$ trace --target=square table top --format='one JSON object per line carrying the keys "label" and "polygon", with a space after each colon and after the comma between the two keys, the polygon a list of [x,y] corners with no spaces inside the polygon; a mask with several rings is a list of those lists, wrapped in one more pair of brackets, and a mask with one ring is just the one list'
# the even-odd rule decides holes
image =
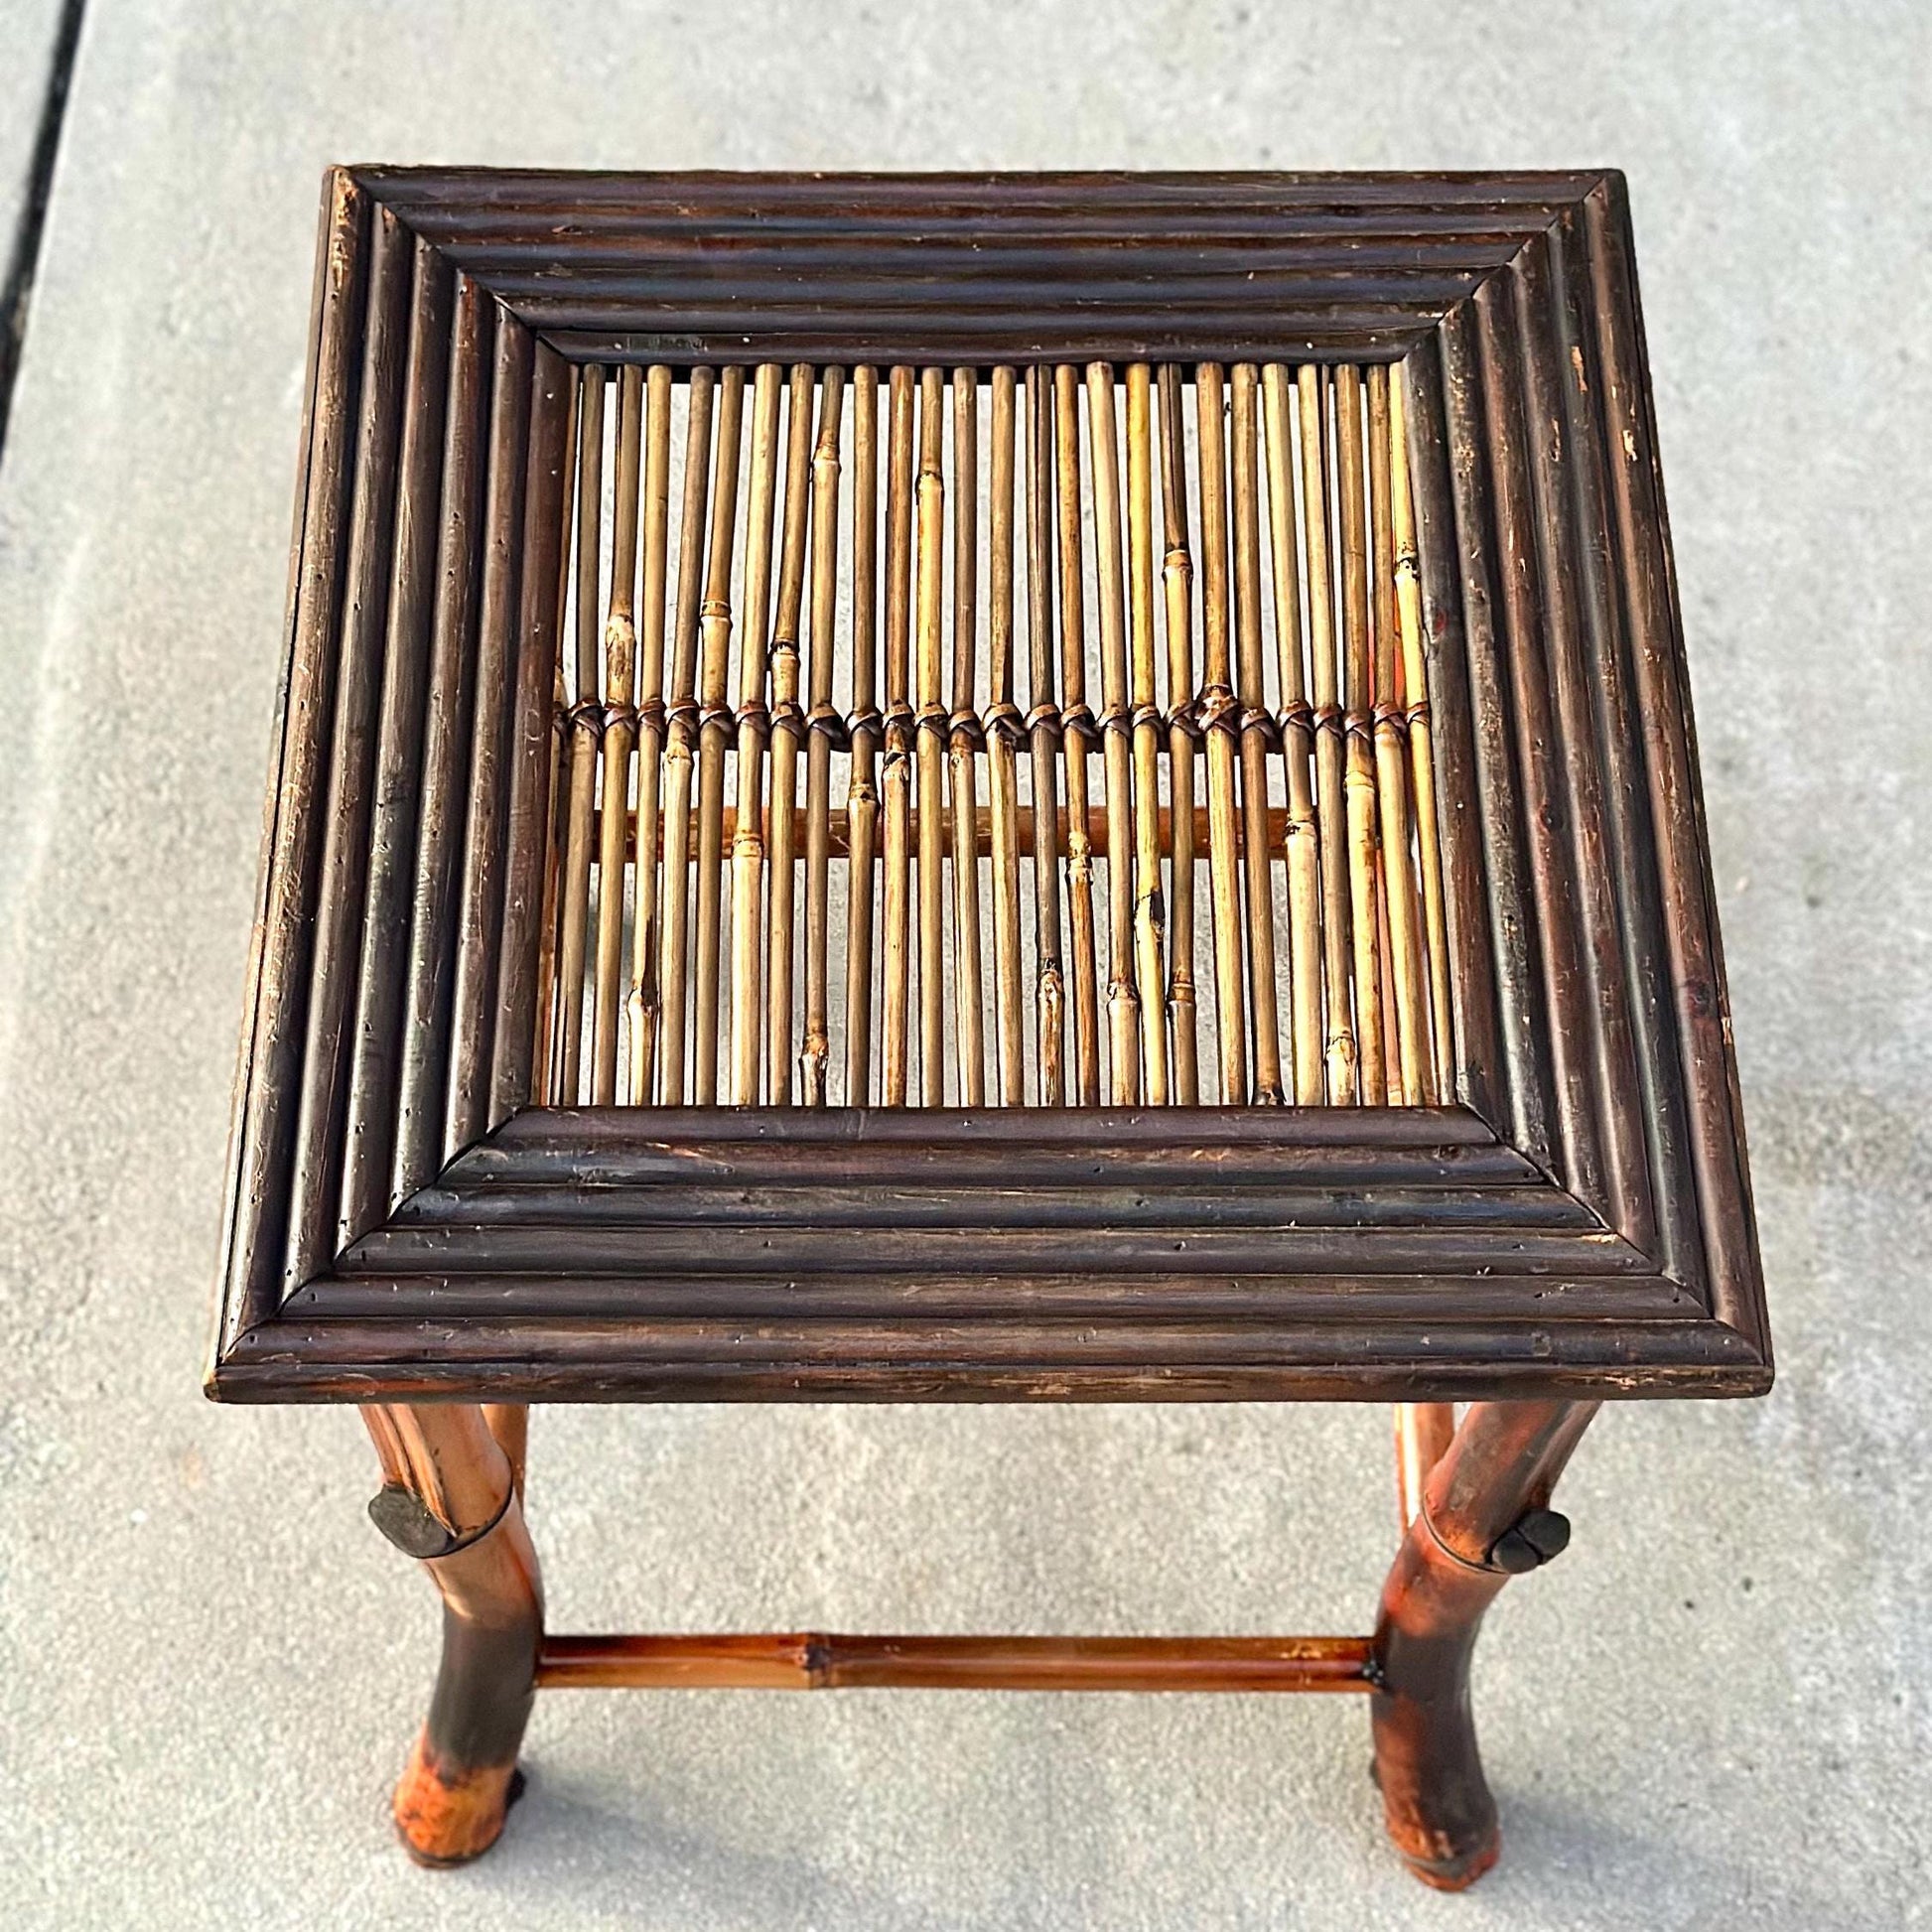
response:
{"label": "square table top", "polygon": [[[271,783],[211,1392],[224,1399],[1390,1399],[1757,1393],[1770,1385],[1769,1347],[1624,190],[1619,175],[587,175],[344,167],[325,179],[277,768]],[[1206,682],[1164,714],[1107,683],[1096,715],[1061,689],[1053,736],[1108,755],[1241,759],[1255,845],[1210,824],[1216,864],[1273,837],[1267,760],[1326,734],[1371,775],[1376,741],[1428,743],[1436,808],[1399,837],[1440,865],[1426,1074],[1409,1077],[1394,1043],[1343,1090],[1305,1058],[1273,1089],[1253,999],[1218,1106],[1149,1091],[1112,1038],[1108,1103],[1006,1057],[1002,1106],[949,1059],[918,1107],[867,1077],[858,1105],[808,1105],[752,1050],[753,1105],[683,1081],[619,1105],[555,1015],[563,968],[589,973],[569,897],[573,747],[726,743],[852,756],[930,738],[971,784],[1029,725],[996,717],[1016,640],[964,594],[964,706],[921,703],[814,707],[762,683],[739,710],[697,687],[652,710],[598,669],[606,383],[641,423],[642,371],[736,414],[750,372],[783,369],[806,400],[831,369],[930,412],[947,370],[970,449],[990,371],[995,442],[1051,425],[1053,371],[1111,452],[1115,377],[1128,392],[1129,596],[1108,605],[1105,576],[1122,571],[1119,501],[1073,501],[1100,562],[1097,659],[1150,605],[1148,448],[1134,443],[1135,401],[1187,384],[1223,531],[1220,383],[1233,375],[1234,629],[1260,649],[1259,573],[1241,573],[1259,410],[1285,463],[1294,385],[1321,412],[1367,383],[1371,463],[1396,408],[1427,697],[1373,709],[1351,670],[1346,698],[1214,682],[1215,571],[1205,570]],[[674,644],[734,620],[691,567]],[[1395,612],[1394,548],[1336,593]],[[1185,829],[1142,776],[1143,819],[1168,856]],[[819,633],[865,623],[827,574]],[[973,641],[993,651],[994,704],[976,711]],[[1131,1007],[1128,909],[1108,954]],[[694,969],[718,1027],[717,946]],[[1129,875],[1125,845],[1105,843],[1105,893]],[[861,836],[858,792],[839,818],[842,855]],[[1078,568],[1058,622],[1081,626]]]}

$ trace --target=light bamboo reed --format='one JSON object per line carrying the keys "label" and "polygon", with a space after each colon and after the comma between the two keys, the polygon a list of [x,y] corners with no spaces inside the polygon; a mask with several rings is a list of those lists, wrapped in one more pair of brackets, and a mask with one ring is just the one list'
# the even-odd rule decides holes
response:
{"label": "light bamboo reed", "polygon": [[621,1015],[626,849],[628,845],[632,749],[635,737],[635,602],[643,384],[641,367],[628,364],[620,373],[612,580],[605,635],[605,716],[600,832],[592,1102],[601,1106],[615,1103]]}
{"label": "light bamboo reed", "polygon": [[550,835],[545,860],[539,921],[538,1024],[532,1072],[532,1097],[555,1105],[557,1044],[561,1027],[557,954],[561,916],[562,879],[570,812],[570,788],[565,779],[570,732],[562,640],[564,635],[575,528],[576,476],[580,371],[570,369],[560,513],[559,566],[554,633],[559,643],[553,678],[553,722],[548,754]]}
{"label": "light bamboo reed", "polygon": [[1387,976],[1395,1018],[1400,1105],[1434,1104],[1436,1089],[1425,996],[1421,927],[1413,863],[1408,791],[1408,727],[1402,700],[1402,665],[1397,622],[1392,485],[1390,385],[1387,365],[1376,364],[1368,371],[1370,505],[1374,582],[1374,755],[1381,843],[1381,885],[1392,971]]}
{"label": "light bamboo reed", "polygon": [[583,370],[579,390],[575,619],[575,685],[570,710],[569,800],[557,965],[559,1030],[554,1090],[563,1104],[579,1101],[586,985],[586,957],[595,827],[595,798],[603,715],[599,701],[603,434],[606,380],[603,368],[592,365]]}
{"label": "light bamboo reed", "polygon": [[646,374],[644,475],[642,488],[643,548],[637,694],[638,716],[637,794],[632,836],[633,880],[631,982],[626,1004],[628,1039],[628,1096],[632,1105],[646,1104],[656,1092],[657,1043],[660,1031],[659,878],[660,805],[666,727],[664,703],[672,371],[656,364]]}
{"label": "light bamboo reed", "polygon": [[1003,1106],[1025,1105],[1025,1016],[1022,990],[1018,774],[1016,749],[1023,727],[1014,699],[1014,513],[1017,378],[1015,368],[1003,365],[993,370],[991,406],[989,572],[989,678],[992,701],[985,729],[989,780],[1000,1093]]}
{"label": "light bamboo reed", "polygon": [[1417,849],[1428,948],[1434,1100],[1446,1099],[1449,1085],[1450,1053],[1449,978],[1442,867],[1439,843],[1430,703],[1422,645],[1423,621],[1406,421],[1406,380],[1398,369],[1390,390],[1391,510],[1394,545],[1394,578],[1401,642],[1402,704],[1408,737],[1417,829]]}
{"label": "light bamboo reed", "polygon": [[976,639],[978,620],[978,379],[976,371],[964,367],[953,374],[952,537],[953,541],[952,708],[947,727],[949,800],[953,889],[954,1050],[959,1104],[971,1108],[985,1105],[985,1028],[980,919],[979,869],[975,833],[977,817],[977,761],[985,738],[976,707]]}
{"label": "light bamboo reed", "polygon": [[701,657],[698,688],[699,724],[693,1083],[697,1105],[711,1105],[717,1102],[720,1019],[725,759],[735,731],[728,699],[730,643],[733,627],[732,586],[742,435],[744,368],[726,368],[718,391],[715,467],[704,601],[701,616]]}
{"label": "light bamboo reed", "polygon": [[791,1101],[797,845],[795,823],[798,754],[804,733],[804,714],[799,703],[800,669],[799,637],[808,533],[814,371],[808,363],[791,367],[787,402],[787,445],[778,597],[771,648],[772,721],[770,758],[766,1037],[770,1105],[785,1106]]}
{"label": "light bamboo reed", "polygon": [[1088,459],[1092,476],[1103,712],[1099,720],[1107,809],[1109,932],[1108,991],[1110,1103],[1117,1106],[1138,1105],[1141,1097],[1140,1017],[1134,924],[1136,897],[1132,731],[1126,633],[1121,489],[1113,374],[1109,363],[1095,362],[1087,370]]}
{"label": "light bamboo reed", "polygon": [[1188,530],[1184,425],[1179,369],[1169,363],[1159,373],[1164,538],[1163,582],[1168,650],[1168,743],[1172,801],[1170,937],[1172,963],[1167,998],[1174,1060],[1174,1098],[1181,1105],[1197,1105],[1199,1100],[1196,997],[1193,977],[1195,854],[1194,828],[1196,706],[1192,637],[1193,573]]}
{"label": "light bamboo reed", "polygon": [[770,637],[771,577],[782,368],[770,362],[759,366],[755,377],[745,578],[745,621],[741,630],[736,771],[737,807],[732,846],[732,969],[731,1047],[733,1105],[753,1105],[759,1099],[763,1035],[761,912],[765,863],[763,765],[769,718],[765,679]]}
{"label": "light bamboo reed", "polygon": [[1228,538],[1223,373],[1218,364],[1201,364],[1196,371],[1197,430],[1200,470],[1204,673],[1198,707],[1207,752],[1210,881],[1222,1104],[1243,1106],[1248,1099],[1240,883],[1237,864],[1235,779],[1239,713],[1232,685],[1227,572]]}
{"label": "light bamboo reed", "polygon": [[1067,805],[1066,871],[1072,957],[1072,999],[1077,1105],[1097,1107],[1100,1095],[1097,957],[1093,899],[1093,847],[1090,830],[1087,760],[1093,722],[1085,697],[1085,638],[1081,517],[1082,497],[1078,435],[1080,373],[1068,364],[1054,370],[1054,438],[1058,519],[1058,563],[1063,703],[1060,717]]}
{"label": "light bamboo reed", "polygon": [[1268,813],[1267,758],[1273,727],[1266,705],[1263,662],[1258,492],[1258,371],[1253,364],[1239,364],[1232,370],[1231,445],[1238,696],[1240,711],[1240,766],[1248,950],[1248,983],[1255,1067],[1253,1100],[1260,1105],[1281,1105],[1285,1097],[1282,1078]]}
{"label": "light bamboo reed", "polygon": [[853,712],[847,797],[849,852],[847,930],[845,1104],[864,1107],[870,1101],[874,934],[877,886],[878,755],[881,738],[877,672],[879,556],[878,436],[878,371],[862,365],[854,373],[854,452],[852,573],[853,601]]}
{"label": "light bamboo reed", "polygon": [[1361,380],[1359,368],[1343,363],[1334,375],[1335,477],[1342,571],[1344,669],[1345,787],[1357,1070],[1362,1104],[1383,1104],[1387,1095],[1376,891],[1377,833],[1372,728],[1372,644],[1369,623]]}
{"label": "light bamboo reed", "polygon": [[885,759],[883,770],[885,849],[883,969],[884,1023],[883,1099],[889,1107],[907,1103],[911,1044],[910,970],[912,884],[909,854],[914,716],[910,702],[909,664],[914,372],[898,365],[889,378],[889,447]]}
{"label": "light bamboo reed", "polygon": [[943,695],[943,459],[945,386],[941,370],[930,366],[921,372],[919,406],[919,467],[916,499],[916,591],[917,710],[915,722],[919,942],[918,946],[920,1098],[922,1106],[939,1107],[945,1102],[944,1004],[944,780],[948,716]]}
{"label": "light bamboo reed", "polygon": [[1030,708],[1028,719],[1035,825],[1036,1060],[1036,1100],[1044,1107],[1065,1105],[1065,971],[1061,925],[1058,754],[1062,727],[1056,701],[1053,622],[1054,386],[1048,370],[1030,366],[1026,377],[1028,413],[1026,507],[1029,589]]}
{"label": "light bamboo reed", "polygon": [[1292,372],[1282,364],[1269,364],[1263,374],[1271,549],[1280,685],[1280,724],[1288,805],[1285,841],[1290,934],[1291,1045],[1296,1105],[1319,1105],[1325,1098],[1319,834],[1312,781],[1313,718],[1309,704],[1293,479],[1295,465],[1291,432]]}
{"label": "light bamboo reed", "polygon": [[[1134,924],[1135,972],[1145,1047],[1148,1100],[1155,1105],[1168,1105],[1171,1093],[1167,1012],[1165,897],[1162,889],[1160,819],[1160,714],[1157,706],[1152,502],[1152,371],[1147,363],[1135,363],[1127,370],[1126,405],[1129,577],[1128,587],[1132,657],[1131,714],[1134,819]],[[1110,852],[1117,837],[1110,823]]]}
{"label": "light bamboo reed", "polygon": [[667,723],[660,978],[662,1001],[658,1038],[658,1101],[662,1106],[686,1103],[690,839],[693,779],[700,721],[696,690],[705,563],[705,538],[716,371],[700,366],[690,376],[676,611],[671,642],[673,655]]}
{"label": "light bamboo reed", "polygon": [[810,651],[806,809],[806,1013],[800,1064],[800,1098],[806,1106],[824,1106],[828,1100],[830,1002],[829,959],[831,758],[842,723],[832,704],[839,559],[839,492],[843,412],[843,370],[834,365],[824,370],[820,385],[817,435],[812,469]]}
{"label": "light bamboo reed", "polygon": [[1350,992],[1350,895],[1339,681],[1326,474],[1328,381],[1322,369],[1307,364],[1298,371],[1298,406],[1302,460],[1302,548],[1307,567],[1310,620],[1310,653],[1321,893],[1326,1097],[1329,1104],[1351,1104],[1357,1099],[1355,1038]]}

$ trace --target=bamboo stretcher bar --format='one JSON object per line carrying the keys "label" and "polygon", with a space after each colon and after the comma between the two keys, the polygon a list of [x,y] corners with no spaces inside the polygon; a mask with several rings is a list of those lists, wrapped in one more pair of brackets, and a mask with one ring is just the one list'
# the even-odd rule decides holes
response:
{"label": "bamboo stretcher bar", "polygon": [[[1196,942],[1212,947],[1222,1103],[1438,1105],[1447,1085],[1448,971],[1415,533],[1401,385],[1384,367],[1198,366],[1191,423],[1179,367],[1100,363],[1028,368],[1009,367],[890,371],[883,439],[879,369],[770,365],[690,371],[675,602],[668,594],[673,371],[586,367],[565,422],[557,633],[553,800],[542,913],[536,1090],[552,1104],[1068,1105],[1199,1104]],[[1020,547],[1025,546],[1028,708],[1017,695]],[[606,406],[617,411],[606,532]],[[1196,876],[1205,863],[1210,927],[1198,933]],[[1032,977],[1023,911],[1031,863]],[[803,862],[802,997],[796,907]],[[844,905],[844,971],[831,958]]]}
{"label": "bamboo stretcher bar", "polygon": [[[1033,857],[1038,840],[1048,829],[1031,803],[1015,806],[1013,829],[1020,857]],[[829,853],[834,860],[851,857],[855,830],[852,815],[846,806],[833,806],[828,813]],[[982,858],[993,854],[999,834],[991,806],[978,806],[974,822],[976,849]],[[1279,851],[1291,828],[1288,808],[1271,804],[1267,809],[1265,836],[1271,855]],[[1162,850],[1179,830],[1170,807],[1161,804],[1154,810],[1154,828]],[[1097,845],[1104,847],[1111,829],[1105,804],[1089,806],[1088,825]],[[1197,848],[1206,844],[1209,821],[1206,807],[1197,805],[1192,812],[1192,836]],[[736,835],[740,820],[736,802],[723,806],[723,830],[728,841]],[[794,840],[802,850],[809,816],[801,803],[793,809]],[[1235,857],[1245,857],[1247,834],[1241,815],[1237,814],[1233,834]],[[1068,817],[1063,804],[1052,832],[1056,850],[1064,847]],[[687,851],[694,860],[699,846],[695,814],[687,827]],[[759,828],[768,834],[771,822],[768,806],[753,815]],[[912,837],[916,841],[920,812],[914,805],[908,814]],[[941,812],[946,839],[953,838],[952,814]],[[883,863],[875,847],[875,868]],[[1138,826],[1138,800],[1133,823]]]}
{"label": "bamboo stretcher bar", "polygon": [[733,1635],[545,1636],[536,1676],[539,1688],[609,1688],[816,1690],[878,1688],[1049,1691],[1340,1692],[1369,1690],[1372,1643],[1357,1637],[913,1636],[776,1633]]}

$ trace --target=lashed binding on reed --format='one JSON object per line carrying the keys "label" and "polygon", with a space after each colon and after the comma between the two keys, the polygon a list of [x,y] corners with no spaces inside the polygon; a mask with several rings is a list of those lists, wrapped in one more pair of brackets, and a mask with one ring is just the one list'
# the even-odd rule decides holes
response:
{"label": "lashed binding on reed", "polygon": [[1050,367],[582,369],[572,423],[535,1098],[553,1105],[1435,1105],[1449,1089],[1448,962],[1403,383],[1386,365]]}

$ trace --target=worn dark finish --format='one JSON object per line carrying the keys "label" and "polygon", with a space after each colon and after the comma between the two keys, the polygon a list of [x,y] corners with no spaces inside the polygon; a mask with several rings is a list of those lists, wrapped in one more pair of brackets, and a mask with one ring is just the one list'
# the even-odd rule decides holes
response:
{"label": "worn dark finish", "polygon": [[[395,1812],[413,1856],[454,1863],[494,1842],[537,1684],[1372,1689],[1378,1774],[1397,1847],[1430,1884],[1465,1885],[1495,1858],[1496,1824],[1467,1710],[1468,1657],[1487,1602],[1569,1540],[1549,1493],[1600,1396],[1755,1394],[1772,1373],[1622,178],[1612,173],[1456,176],[636,176],[339,168],[325,182],[279,722],[235,1118],[222,1304],[207,1386],[221,1399],[361,1401],[384,1465],[376,1522],[428,1569],[445,1601],[444,1666]],[[1123,1400],[1396,1398],[1404,1539],[1373,1638],[551,1637],[520,1496],[527,1400]],[[1193,965],[1198,865],[1214,952],[1219,1090],[1299,1105],[1200,1107]],[[598,623],[602,424],[617,413],[619,553],[644,570]],[[991,387],[989,582],[968,491],[943,508],[942,451],[981,448],[980,385]],[[1440,873],[1390,888],[1410,747]],[[682,555],[665,552],[671,396],[691,397]],[[908,1018],[957,1033],[960,1108],[906,1054]],[[838,635],[841,475],[861,508],[852,637]],[[826,1108],[833,986],[846,986],[845,1089],[889,1105]],[[766,822],[722,803],[725,759],[770,774]],[[826,871],[856,867],[844,970],[829,955]],[[1271,868],[1288,875],[1291,995],[1277,1011]],[[741,424],[748,423],[746,610],[731,608]],[[1096,915],[1092,859],[1155,882]],[[631,1003],[619,1013],[626,867],[637,881]],[[1426,913],[1435,1054],[1414,1065]],[[1019,1013],[1022,904],[1029,897],[1037,1011]],[[1262,555],[1277,640],[1310,627],[1267,685]],[[770,879],[801,886],[803,1030],[793,1009],[793,902]],[[543,1106],[584,1054],[598,1105]],[[604,1104],[682,1092],[688,1012],[697,1107]],[[735,623],[758,641],[736,694],[725,675]],[[1290,746],[1287,805],[1270,804],[1268,759]],[[970,947],[938,984],[943,914]],[[1165,711],[1152,613],[1169,623]],[[651,1048],[618,1080],[619,1037]]]}
{"label": "worn dark finish", "polygon": [[[338,1398],[443,1389],[497,1396],[1461,1395],[1758,1390],[1769,1370],[1617,177],[861,179],[498,176],[358,169],[330,176],[281,775],[272,823],[257,992],[241,1088],[227,1302],[212,1387],[233,1398]],[[1035,1200],[1046,1111],[838,1116],[771,1196],[735,1221],[716,1198],[646,1182],[630,1157],[660,1148],[680,1180],[788,1115],[569,1117],[590,1124],[578,1151],[546,1153],[541,1185],[519,1166],[551,1134],[530,1111],[562,573],[572,333],[590,312],[622,319],[595,352],[665,360],[1069,355],[1405,357],[1454,1025],[1451,1094],[1426,1131],[1516,1149],[1528,1165],[1500,1193],[1376,1191],[1310,1170],[1226,1219],[1168,1194]],[[877,1183],[909,1131],[939,1166],[970,1142],[969,1170],[859,1245],[781,1239],[840,1216],[838,1187]],[[1101,1305],[1162,1307],[1168,1325],[1082,1338],[1025,1312],[1048,1281],[1087,1277]],[[1370,1113],[1283,1108],[1254,1121],[1258,1145],[1379,1145]],[[1144,1115],[1189,1186],[1216,1158],[1221,1110]],[[980,1315],[922,1319],[932,1283],[998,1229]],[[1253,378],[1234,383],[1235,536],[1252,529]],[[1257,662],[1252,538],[1236,541],[1231,585],[1250,699]],[[1075,1186],[1130,1156],[1107,1117],[1062,1117],[1092,1163]],[[850,1281],[835,1329],[771,1322],[776,1305],[819,1311],[828,1272]],[[1412,1316],[1361,1285],[1400,1277],[1440,1288]],[[1320,332],[1283,321],[1289,287],[1326,306]],[[469,1325],[432,1361],[420,1337],[473,1302]],[[1230,866],[1259,826],[1250,784],[1231,822]],[[559,1273],[596,1285],[595,1311],[554,1292]],[[709,1340],[686,1328],[696,1266]],[[1361,307],[1404,311],[1399,328],[1345,318]],[[735,320],[728,344],[704,318],[723,301]],[[803,289],[818,303],[807,344],[796,311]],[[1087,837],[1124,837],[1093,805]]]}

